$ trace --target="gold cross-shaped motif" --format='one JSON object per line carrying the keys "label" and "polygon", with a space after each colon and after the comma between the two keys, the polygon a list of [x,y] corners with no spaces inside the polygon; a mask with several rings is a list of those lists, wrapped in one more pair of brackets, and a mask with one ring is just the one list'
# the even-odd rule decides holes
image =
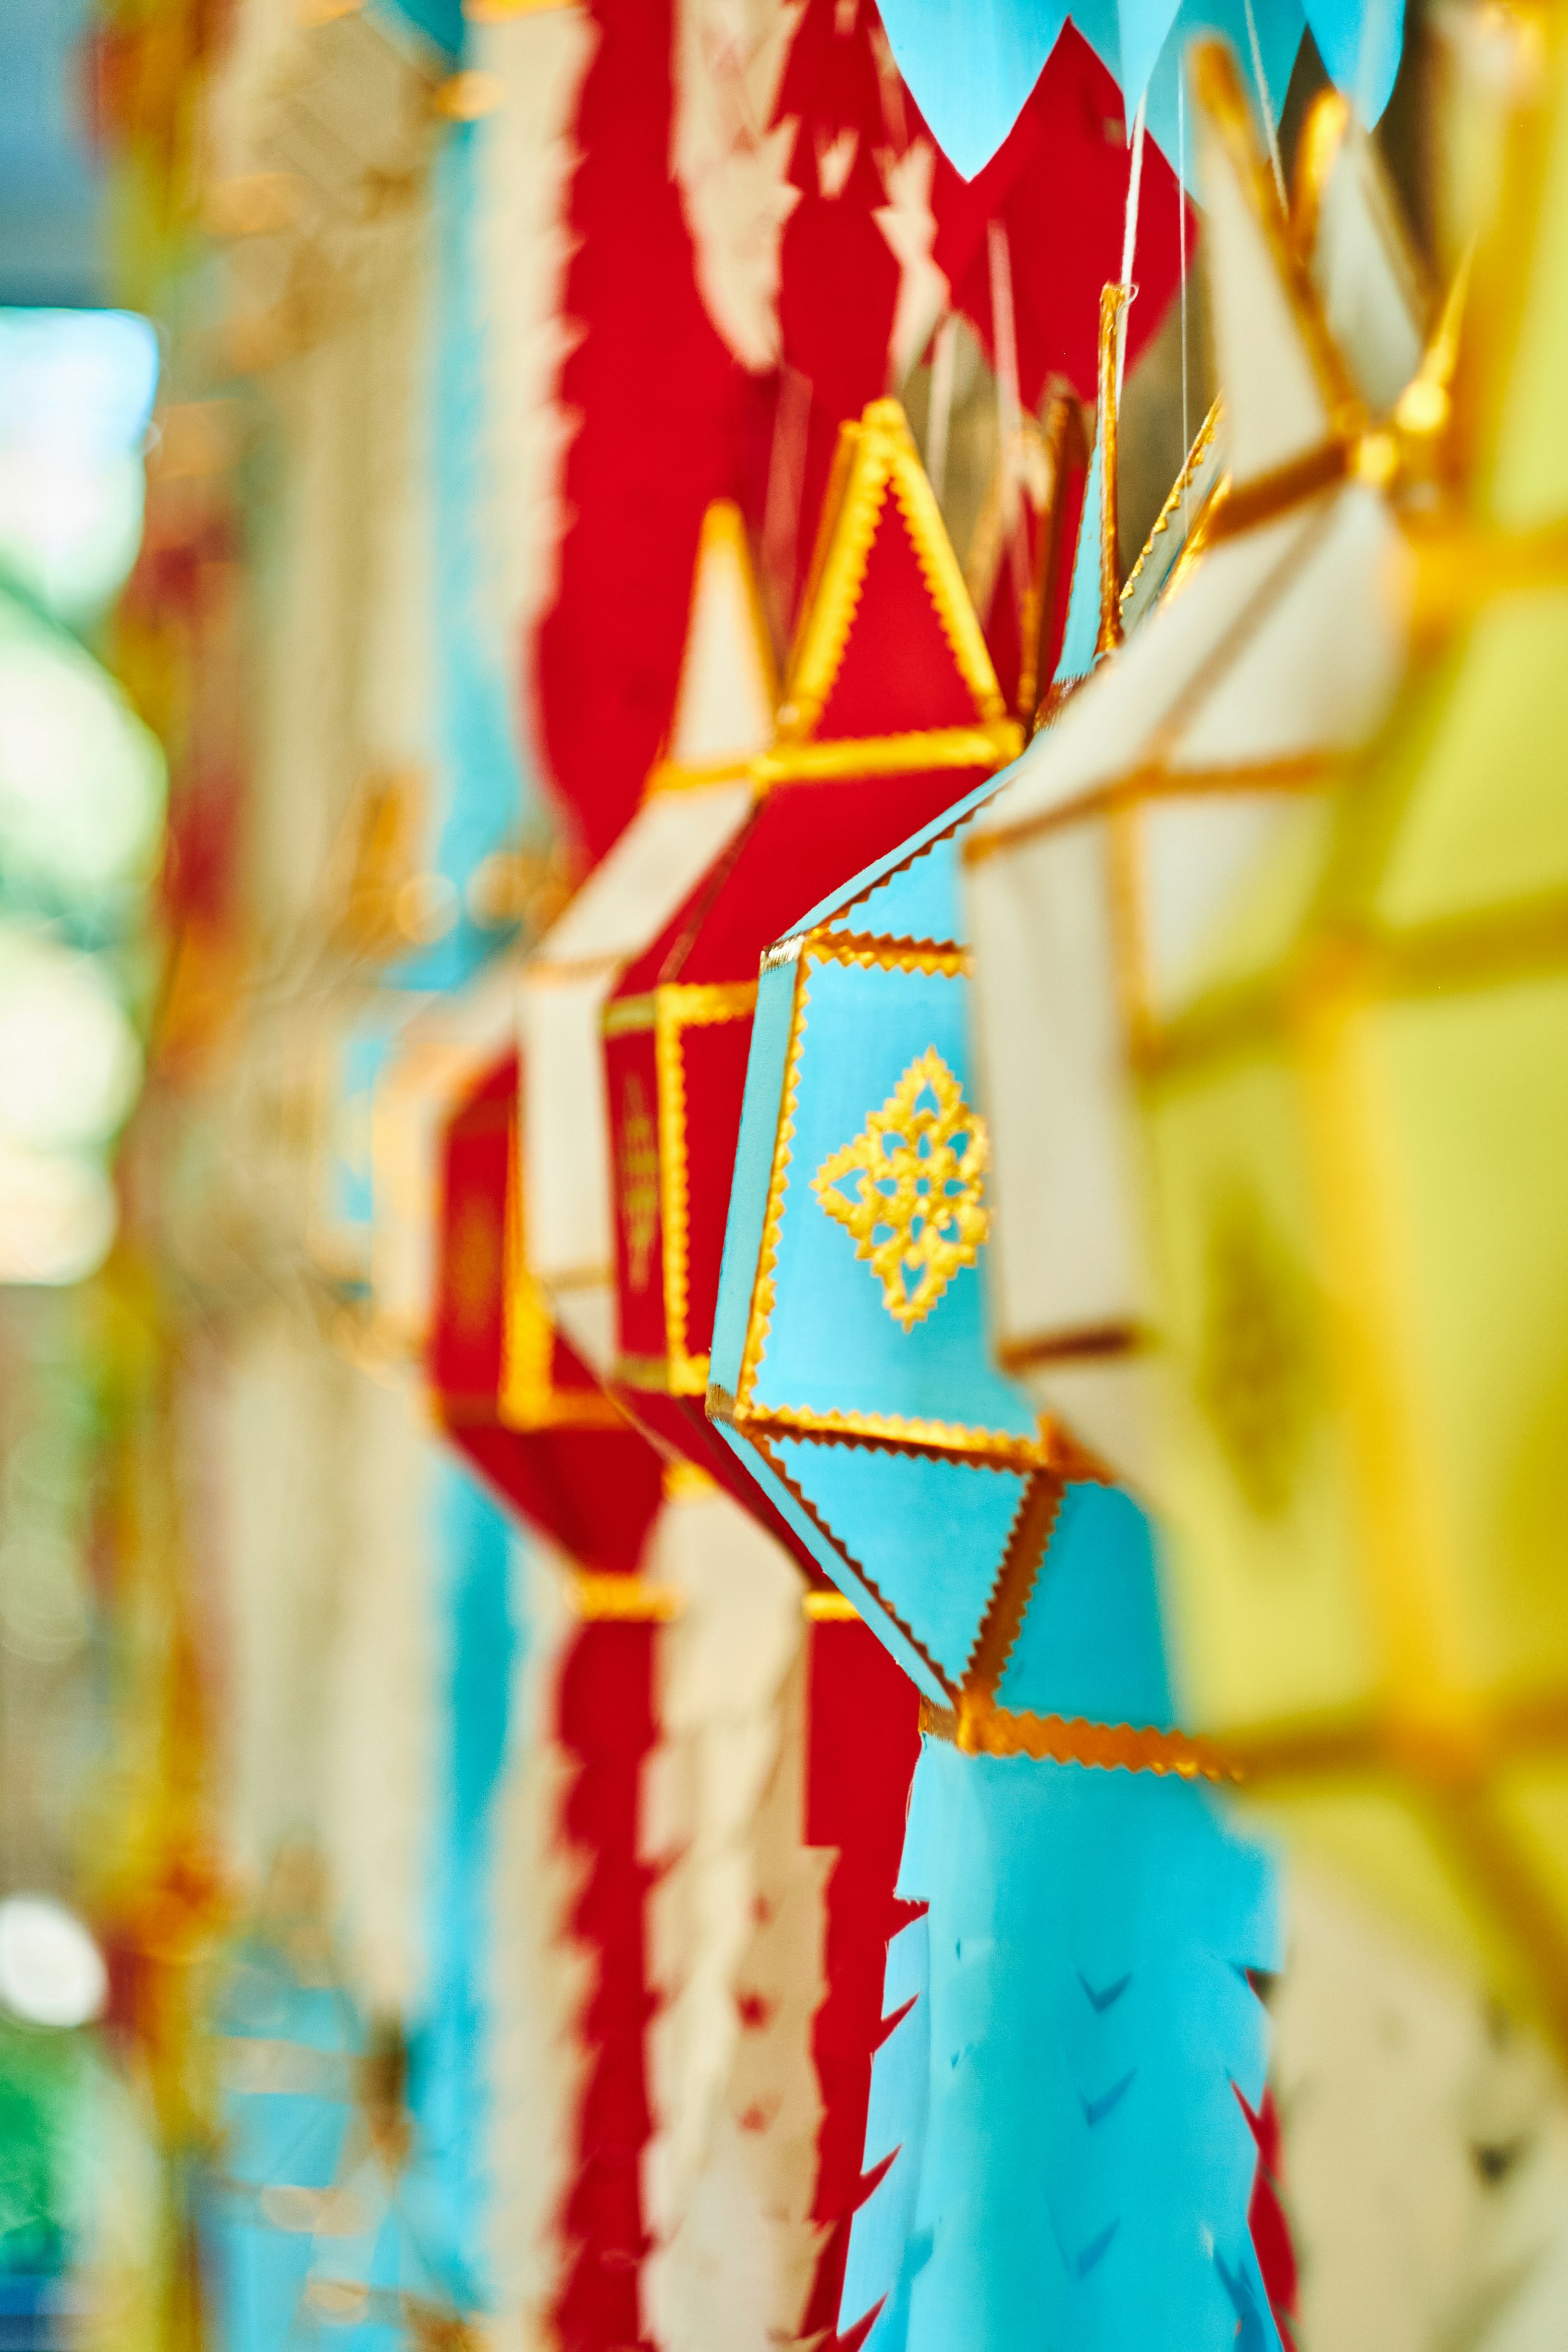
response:
{"label": "gold cross-shaped motif", "polygon": [[[824,1211],[846,1227],[882,1287],[884,1305],[906,1331],[933,1309],[960,1267],[973,1263],[988,1236],[989,1216],[982,1196],[989,1150],[985,1123],[964,1101],[962,1085],[933,1045],[910,1064],[881,1108],[871,1112],[860,1135],[824,1160],[811,1184]],[[838,1190],[841,1179],[858,1176],[855,1198]]]}

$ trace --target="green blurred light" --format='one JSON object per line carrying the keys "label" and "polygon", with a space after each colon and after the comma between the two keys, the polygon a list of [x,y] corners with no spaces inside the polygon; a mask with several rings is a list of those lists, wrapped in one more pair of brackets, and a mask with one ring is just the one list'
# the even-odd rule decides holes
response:
{"label": "green blurred light", "polygon": [[70,903],[90,902],[150,878],[158,855],[166,791],[163,751],[109,676],[81,647],[13,600],[0,595],[0,874],[12,898],[29,890]]}
{"label": "green blurred light", "polygon": [[17,1143],[45,1150],[100,1146],[107,1142],[128,1115],[142,1077],[141,1048],[101,962],[12,926],[0,926],[0,1131]]}

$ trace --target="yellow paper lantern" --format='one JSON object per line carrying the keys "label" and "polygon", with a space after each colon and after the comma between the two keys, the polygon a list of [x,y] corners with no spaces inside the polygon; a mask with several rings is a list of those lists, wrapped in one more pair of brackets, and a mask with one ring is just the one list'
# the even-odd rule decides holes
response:
{"label": "yellow paper lantern", "polygon": [[1568,26],[1542,19],[1521,48],[1508,106],[1503,185],[1476,269],[1453,395],[1450,494],[1434,519],[1407,525],[1415,557],[1415,649],[1406,684],[1379,746],[1333,796],[1303,801],[1299,826],[1254,873],[1200,971],[1152,1025],[1142,1048],[1166,1343],[1176,1377],[1163,1485],[1175,1532],[1173,1581],[1192,1714],[1258,1794],[1568,2044]]}

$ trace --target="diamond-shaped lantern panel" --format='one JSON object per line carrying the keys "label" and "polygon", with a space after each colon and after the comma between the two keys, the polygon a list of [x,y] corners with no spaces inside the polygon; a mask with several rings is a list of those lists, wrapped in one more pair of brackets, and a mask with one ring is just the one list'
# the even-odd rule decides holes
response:
{"label": "diamond-shaped lantern panel", "polygon": [[[982,1102],[992,1125],[995,1230],[991,1275],[1000,1360],[1105,1459],[1148,1491],[1156,1485],[1151,1311],[1131,1061],[1181,986],[1239,874],[1268,841],[1314,822],[1313,793],[1376,726],[1398,684],[1403,632],[1385,589],[1400,540],[1385,486],[1395,455],[1392,436],[1368,430],[1367,412],[1325,320],[1325,306],[1360,319],[1359,289],[1402,284],[1365,190],[1368,159],[1331,100],[1342,169],[1320,135],[1306,149],[1334,197],[1328,291],[1321,296],[1281,210],[1229,51],[1209,43],[1194,51],[1198,138],[1226,473],[1194,522],[1167,587],[1121,653],[1085,682],[976,819],[964,851],[966,900],[976,942]],[[1382,310],[1367,376],[1384,383],[1419,347],[1410,320],[1401,346]]]}
{"label": "diamond-shaped lantern panel", "polygon": [[1568,1587],[1561,1566],[1568,1441],[1568,1232],[1561,1177],[1568,1134],[1568,835],[1563,817],[1568,590],[1568,47],[1558,22],[1532,28],[1508,115],[1501,202],[1475,269],[1454,396],[1450,509],[1415,531],[1416,639],[1411,677],[1378,750],[1321,819],[1259,871],[1202,971],[1163,1005],[1143,1045],[1164,1280],[1163,1328],[1180,1377],[1170,1454],[1178,1600],[1193,1704],[1260,1794],[1568,2042]]}
{"label": "diamond-shaped lantern panel", "polygon": [[748,819],[648,945],[622,971],[605,1010],[605,1065],[616,1171],[619,1349],[614,1385],[643,1424],[755,1503],[755,1491],[703,1414],[714,1311],[762,952],[805,905],[950,803],[1017,749],[1019,730],[1006,716],[985,646],[900,410],[882,401],[844,431],[773,747],[749,762],[754,803]]}

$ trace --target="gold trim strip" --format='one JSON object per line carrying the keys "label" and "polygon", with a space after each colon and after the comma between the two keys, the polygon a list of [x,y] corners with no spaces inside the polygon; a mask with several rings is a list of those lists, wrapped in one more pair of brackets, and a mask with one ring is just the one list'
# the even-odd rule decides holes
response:
{"label": "gold trim strip", "polygon": [[1002,1339],[994,1349],[1001,1369],[1014,1373],[1036,1365],[1085,1361],[1115,1361],[1147,1352],[1152,1344],[1152,1334],[1142,1327],[1131,1322],[1110,1321]]}
{"label": "gold trim strip", "polygon": [[1132,289],[1120,283],[1104,285],[1100,297],[1099,339],[1099,408],[1101,451],[1100,481],[1100,614],[1095,648],[1096,663],[1105,659],[1122,644],[1120,578],[1117,380],[1121,341],[1120,322]]}
{"label": "gold trim strip", "polygon": [[953,1710],[938,1708],[922,1696],[920,1706],[920,1730],[955,1745],[965,1753],[1027,1757],[1037,1760],[1232,1783],[1241,1776],[1212,1742],[1177,1732],[1010,1710],[966,1691]]}
{"label": "gold trim strip", "polygon": [[721,1491],[718,1482],[710,1473],[685,1456],[674,1456],[665,1460],[662,1475],[663,1495],[667,1502],[678,1504],[705,1503],[717,1497]]}
{"label": "gold trim strip", "polygon": [[812,734],[837,677],[858,608],[871,546],[890,488],[900,512],[929,594],[960,674],[983,722],[1001,719],[1005,707],[984,638],[899,402],[884,398],[868,404],[858,421],[842,427],[803,610],[804,616],[779,714],[781,735],[799,740]]}
{"label": "gold trim strip", "polygon": [[1219,989],[1139,1042],[1134,1057],[1141,1074],[1157,1083],[1197,1061],[1253,1049],[1271,1035],[1280,1021],[1306,1022],[1319,994],[1328,990],[1366,1004],[1387,999],[1419,999],[1460,987],[1512,986],[1568,973],[1568,897],[1559,897],[1424,926],[1403,935],[1373,934],[1324,936],[1309,962],[1293,964],[1242,987]]}
{"label": "gold trim strip", "polygon": [[848,1596],[835,1590],[824,1591],[812,1589],[802,1594],[802,1613],[808,1622],[863,1622],[859,1612]]}
{"label": "gold trim strip", "polygon": [[683,1613],[687,1596],[676,1586],[639,1576],[575,1570],[570,1578],[569,1595],[575,1614],[585,1622],[668,1622]]}
{"label": "gold trim strip", "polygon": [[812,964],[831,963],[900,971],[918,970],[931,976],[957,978],[972,976],[974,968],[973,951],[963,945],[887,936],[819,930],[812,932],[804,942],[804,957]]}
{"label": "gold trim strip", "polygon": [[1208,535],[1210,545],[1216,546],[1232,538],[1280,519],[1304,504],[1343,484],[1363,464],[1363,452],[1379,436],[1364,436],[1356,442],[1336,436],[1321,443],[1292,460],[1240,483],[1229,477],[1224,503],[1216,509]]}
{"label": "gold trim strip", "polygon": [[738,1427],[740,1412],[748,1407],[763,1356],[775,1298],[775,1273],[798,1097],[800,1052],[808,992],[808,968],[803,957],[796,961],[778,1125],[776,1129],[757,1264],[753,1276],[736,1393],[727,1415]]}
{"label": "gold trim strip", "polygon": [[754,1012],[758,983],[753,982],[662,984],[655,993],[655,1055],[659,1145],[659,1181],[665,1324],[670,1394],[704,1394],[708,1383],[709,1358],[694,1356],[688,1348],[689,1199],[687,1151],[687,1111],[681,1036],[687,1028],[717,1025],[740,1018],[750,1019]]}
{"label": "gold trim strip", "polygon": [[756,980],[735,982],[699,983],[669,982],[661,984],[656,992],[659,1018],[667,1017],[678,1028],[711,1025],[753,1013],[757,996]]}
{"label": "gold trim strip", "polygon": [[756,753],[748,751],[711,763],[690,765],[661,758],[649,772],[644,790],[645,800],[669,793],[683,793],[719,785],[749,781]]}
{"label": "gold trim strip", "polygon": [[518,974],[520,988],[566,986],[614,975],[626,960],[617,953],[574,958],[552,958],[545,945],[529,958]]}
{"label": "gold trim strip", "polygon": [[671,1396],[707,1395],[710,1360],[706,1356],[658,1357],[623,1354],[616,1357],[609,1378],[617,1385]]}
{"label": "gold trim strip", "polygon": [[1120,593],[1120,610],[1124,616],[1139,580],[1154,551],[1155,543],[1170,527],[1173,518],[1185,499],[1205,457],[1213,444],[1224,412],[1223,395],[1216,395],[1138,557]]}
{"label": "gold trim strip", "polygon": [[611,999],[605,1007],[601,1032],[605,1038],[646,1032],[655,1026],[658,995],[657,990],[628,997]]}
{"label": "gold trim strip", "polygon": [[1503,595],[1545,592],[1568,588],[1568,525],[1557,521],[1529,531],[1515,532],[1463,527],[1412,535],[1415,555],[1414,625],[1422,634],[1459,618],[1479,604]]}
{"label": "gold trim strip", "polygon": [[828,1444],[862,1444],[872,1450],[964,1458],[997,1470],[1032,1472],[1055,1468],[1060,1455],[1050,1423],[1035,1438],[929,1419],[782,1406],[759,1409],[736,1402],[730,1417],[735,1428],[750,1438],[807,1438]]}
{"label": "gold trim strip", "polygon": [[605,1009],[602,1032],[605,1037],[645,1033],[666,1023],[677,1028],[709,1025],[751,1014],[756,1006],[757,982],[696,983],[667,982],[651,991],[609,1001]]}
{"label": "gold trim strip", "polygon": [[1016,759],[1024,747],[1023,730],[1016,720],[1004,719],[968,727],[920,730],[885,736],[785,741],[752,760],[750,772],[759,789],[765,792],[792,782],[975,767],[989,771]]}
{"label": "gold trim strip", "polygon": [[668,1360],[663,1357],[622,1353],[616,1357],[609,1377],[614,1384],[664,1393],[669,1393]]}
{"label": "gold trim strip", "polygon": [[961,857],[971,867],[1043,835],[1110,816],[1147,801],[1325,789],[1350,773],[1353,762],[1348,753],[1313,752],[1289,759],[1226,767],[1180,768],[1163,761],[1144,763],[1099,785],[1087,788],[1071,799],[1011,823],[969,832],[961,845]]}

